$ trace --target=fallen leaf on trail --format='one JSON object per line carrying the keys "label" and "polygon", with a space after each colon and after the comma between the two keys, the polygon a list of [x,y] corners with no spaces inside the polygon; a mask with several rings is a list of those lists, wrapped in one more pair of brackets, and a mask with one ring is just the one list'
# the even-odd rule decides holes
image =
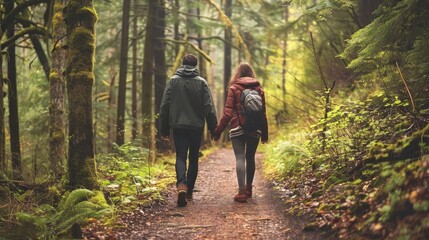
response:
{"label": "fallen leaf on trail", "polygon": [[413,190],[409,195],[409,201],[414,204],[415,203],[418,201],[418,196],[420,195],[421,189],[416,189],[418,190]]}
{"label": "fallen leaf on trail", "polygon": [[383,227],[384,226],[380,223],[375,223],[371,225],[371,230],[375,232],[376,232],[382,229]]}

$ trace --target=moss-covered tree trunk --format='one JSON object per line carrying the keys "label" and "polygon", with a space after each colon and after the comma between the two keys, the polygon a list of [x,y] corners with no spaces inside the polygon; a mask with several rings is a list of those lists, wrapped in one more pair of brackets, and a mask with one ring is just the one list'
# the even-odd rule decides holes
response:
{"label": "moss-covered tree trunk", "polygon": [[123,3],[122,31],[121,38],[120,68],[119,77],[118,100],[117,112],[117,116],[116,127],[117,125],[116,134],[116,143],[120,146],[124,144],[125,138],[125,122],[126,88],[126,83],[128,64],[128,50],[129,28],[130,4],[130,0],[124,0]]}
{"label": "moss-covered tree trunk", "polygon": [[54,0],[54,8],[52,24],[53,34],[53,38],[56,43],[53,48],[52,55],[52,61],[49,78],[50,82],[50,106],[49,110],[50,114],[49,141],[49,155],[51,166],[51,170],[56,178],[60,178],[63,173],[62,165],[64,164],[66,157],[65,136],[64,111],[65,107],[64,103],[65,99],[65,81],[63,76],[63,72],[65,69],[65,50],[63,47],[63,40],[61,40],[66,33],[66,27],[63,16],[64,0]]}
{"label": "moss-covered tree trunk", "polygon": [[[10,142],[13,178],[21,178],[22,167],[21,164],[20,138],[19,127],[18,108],[17,87],[16,60],[15,47],[15,43],[8,45],[7,51],[8,55],[8,59],[7,74],[9,82],[8,98],[9,120]],[[7,25],[7,36],[9,39],[13,37],[15,33],[14,21],[10,21]],[[14,0],[5,0],[5,8],[6,12],[11,12],[14,7]]]}
{"label": "moss-covered tree trunk", "polygon": [[68,114],[69,126],[68,172],[68,179],[71,186],[93,189],[97,187],[96,170],[94,156],[93,129],[92,120],[92,89],[94,81],[94,75],[93,71],[95,46],[95,25],[97,17],[92,0],[70,0],[64,10],[64,17],[67,27],[68,44],[66,76],[69,112]]}
{"label": "moss-covered tree trunk", "polygon": [[[5,134],[4,117],[4,113],[5,107],[4,109],[3,88],[3,56],[0,51],[0,171],[1,171],[5,172],[6,168],[5,149]],[[1,29],[0,28],[0,40],[3,35],[3,33]],[[2,14],[0,14],[0,24],[1,26],[1,22]]]}

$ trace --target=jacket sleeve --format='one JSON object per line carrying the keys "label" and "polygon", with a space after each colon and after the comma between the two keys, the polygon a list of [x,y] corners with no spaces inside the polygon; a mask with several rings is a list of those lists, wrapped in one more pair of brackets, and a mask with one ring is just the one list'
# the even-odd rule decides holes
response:
{"label": "jacket sleeve", "polygon": [[268,123],[266,113],[265,95],[264,91],[261,88],[262,95],[261,93],[263,104],[263,112],[264,114],[263,119],[263,123],[261,131],[261,141],[268,141]]}
{"label": "jacket sleeve", "polygon": [[230,121],[233,116],[235,107],[235,101],[234,88],[232,85],[228,90],[227,97],[225,105],[223,114],[221,119],[218,125],[215,130],[215,134],[220,135],[224,130]]}
{"label": "jacket sleeve", "polygon": [[170,102],[171,96],[171,80],[169,80],[165,89],[164,92],[160,107],[159,120],[160,132],[161,136],[168,136],[170,132],[169,131],[170,128],[169,123]]}
{"label": "jacket sleeve", "polygon": [[205,82],[204,81],[203,88],[203,96],[204,112],[204,116],[205,116],[209,131],[213,132],[217,124],[217,119],[216,112],[213,101],[212,95],[207,83]]}

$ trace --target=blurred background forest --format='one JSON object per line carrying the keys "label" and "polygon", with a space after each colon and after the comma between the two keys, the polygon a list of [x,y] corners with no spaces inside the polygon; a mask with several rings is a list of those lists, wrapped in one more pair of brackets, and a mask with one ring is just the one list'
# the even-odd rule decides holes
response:
{"label": "blurred background forest", "polygon": [[[162,141],[157,133],[157,115],[165,84],[180,64],[184,54],[192,53],[199,57],[200,74],[208,80],[219,116],[222,112],[227,85],[234,66],[243,61],[251,63],[266,93],[267,111],[270,128],[270,143],[266,148],[265,173],[282,193],[291,213],[312,215],[314,222],[308,226],[337,232],[340,237],[346,238],[357,233],[365,237],[419,239],[429,235],[429,15],[429,2],[425,0],[236,0],[182,0],[98,0],[0,0],[1,31],[0,90],[4,91],[0,104],[0,159],[0,233],[6,234],[13,227],[21,226],[23,235],[38,238],[53,238],[64,236],[91,217],[109,215],[122,205],[138,200],[149,204],[162,199],[162,191],[172,180],[170,145]],[[214,149],[210,137],[207,132],[203,148]]]}

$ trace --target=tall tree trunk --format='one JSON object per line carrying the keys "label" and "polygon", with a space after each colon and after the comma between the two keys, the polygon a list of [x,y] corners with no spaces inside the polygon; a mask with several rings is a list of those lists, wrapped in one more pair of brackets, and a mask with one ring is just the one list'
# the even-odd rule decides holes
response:
{"label": "tall tree trunk", "polygon": [[70,185],[76,187],[84,187],[89,189],[93,189],[98,187],[96,176],[96,172],[94,156],[93,130],[92,119],[92,89],[94,82],[94,75],[93,71],[94,64],[95,42],[95,25],[97,17],[92,0],[70,0],[64,10],[64,18],[67,25],[68,45],[66,74],[69,109],[68,120],[69,118],[69,142],[68,165],[68,176]]}
{"label": "tall tree trunk", "polygon": [[51,166],[51,170],[56,177],[57,178],[61,177],[63,173],[62,165],[64,164],[66,158],[64,113],[65,109],[64,103],[65,99],[65,83],[63,75],[63,71],[65,70],[65,51],[63,47],[63,41],[61,39],[66,33],[66,27],[63,16],[64,0],[54,0],[54,9],[52,25],[53,31],[53,38],[56,43],[52,53],[52,64],[50,76],[50,117],[49,140],[49,144],[50,150],[49,154]]}
{"label": "tall tree trunk", "polygon": [[134,6],[133,8],[134,12],[133,21],[132,26],[133,24],[132,34],[133,38],[132,45],[132,51],[133,55],[132,62],[132,102],[131,106],[132,120],[132,140],[134,141],[137,137],[138,130],[137,111],[137,80],[138,82],[137,75],[138,68],[137,63],[138,65],[137,44],[138,33],[137,24],[137,16],[138,0],[134,0]]}
{"label": "tall tree trunk", "polygon": [[[206,63],[204,58],[200,53],[199,56],[199,61],[198,59],[199,64],[199,68],[200,76],[202,77],[208,81],[208,75],[206,69]],[[210,132],[208,130],[207,125],[204,130],[204,134],[202,139],[202,143],[206,145],[210,146],[211,144]],[[202,36],[201,32],[198,32],[197,37],[198,41],[197,39],[199,49],[204,50]],[[199,8],[201,0],[198,1],[198,6],[196,10],[198,19],[199,20],[201,19],[200,6]]]}
{"label": "tall tree trunk", "polygon": [[[166,18],[165,9],[165,0],[159,0],[159,1],[156,7],[156,17],[155,36],[154,59],[155,67],[154,65],[155,95],[155,113],[159,113],[159,109],[166,84],[167,75],[166,72],[165,45],[164,41],[165,37],[165,16]],[[167,149],[168,145],[162,139],[158,130],[156,136],[157,149]],[[159,121],[155,121],[156,129],[159,130]]]}
{"label": "tall tree trunk", "polygon": [[[228,89],[228,85],[231,75],[231,47],[230,43],[232,42],[232,32],[230,27],[226,27],[225,29],[224,36],[225,40],[224,49],[224,104],[226,101],[227,93]],[[226,15],[229,19],[231,19],[232,13],[232,0],[226,0],[225,2],[224,11]]]}
{"label": "tall tree trunk", "polygon": [[[8,56],[8,69],[9,91],[8,97],[9,105],[9,120],[10,136],[11,154],[13,174],[13,178],[20,178],[22,170],[21,161],[19,127],[18,107],[17,90],[16,62],[15,46],[16,45],[12,44],[7,48]],[[7,37],[10,38],[14,36],[14,21],[10,21],[7,26]],[[14,7],[14,0],[5,0],[5,8],[6,12],[10,12]]]}
{"label": "tall tree trunk", "polygon": [[107,150],[110,154],[113,150],[113,145],[116,129],[114,126],[115,124],[114,114],[114,110],[116,107],[116,96],[115,81],[117,73],[114,66],[111,66],[109,71],[110,77],[109,91],[108,108],[107,130]]}
{"label": "tall tree trunk", "polygon": [[120,146],[124,144],[125,126],[125,116],[126,94],[126,84],[128,61],[128,50],[129,28],[130,4],[130,0],[124,0],[123,5],[122,31],[121,38],[120,68],[119,77],[118,103],[117,110],[117,122],[116,143]]}
{"label": "tall tree trunk", "polygon": [[[157,4],[158,4],[159,0],[152,0],[154,1],[149,1],[147,17],[146,29],[146,33],[144,47],[144,51],[143,70],[142,79],[143,83],[142,86],[143,90],[142,101],[142,110],[143,128],[142,126],[143,137],[147,138],[148,147],[150,152],[153,152],[153,124],[153,93],[154,89],[153,82],[154,84],[153,75],[153,67],[154,53],[155,31],[156,17],[155,13]],[[153,154],[150,156],[153,157]]]}
{"label": "tall tree trunk", "polygon": [[[283,54],[282,73],[282,96],[283,106],[283,110],[286,111],[286,93],[287,95],[286,88],[286,77],[287,63],[287,59],[288,33],[286,30],[284,34],[283,45]],[[284,8],[284,18],[285,24],[288,24],[289,14],[289,9],[287,5]]]}
{"label": "tall tree trunk", "polygon": [[[3,53],[2,55],[0,51],[0,171],[6,172],[6,162],[5,155],[6,157],[5,140],[5,122],[4,115],[5,111],[4,104],[4,95],[3,88],[4,84],[3,73]],[[3,35],[3,33],[1,29],[0,28],[0,40]],[[3,17],[1,13],[0,14],[0,19]],[[1,20],[0,21],[1,24]]]}
{"label": "tall tree trunk", "polygon": [[[180,7],[179,0],[174,0],[174,7],[173,11],[174,19],[174,38],[176,41],[180,39],[179,32],[179,25],[180,21],[179,14]],[[177,56],[179,54],[180,46],[178,43],[175,43],[175,56]]]}

